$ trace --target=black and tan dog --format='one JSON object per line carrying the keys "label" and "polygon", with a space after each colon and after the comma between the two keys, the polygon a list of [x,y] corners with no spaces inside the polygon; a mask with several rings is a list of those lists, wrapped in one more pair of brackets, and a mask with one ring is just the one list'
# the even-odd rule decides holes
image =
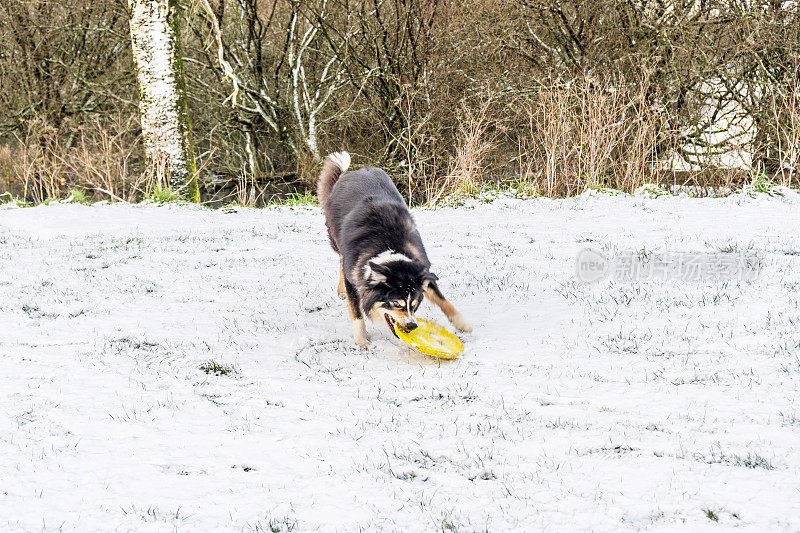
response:
{"label": "black and tan dog", "polygon": [[394,335],[397,327],[409,332],[417,327],[414,314],[422,301],[423,295],[440,308],[457,329],[471,332],[471,327],[465,319],[443,295],[437,284],[437,276],[430,272],[430,265],[418,231],[404,200],[388,175],[378,168],[370,167],[348,172],[350,157],[346,151],[328,155],[318,181],[317,195],[325,216],[331,245],[340,256],[339,296],[348,300],[355,343],[363,347],[369,346],[364,319],[365,315],[376,322],[385,322]]}

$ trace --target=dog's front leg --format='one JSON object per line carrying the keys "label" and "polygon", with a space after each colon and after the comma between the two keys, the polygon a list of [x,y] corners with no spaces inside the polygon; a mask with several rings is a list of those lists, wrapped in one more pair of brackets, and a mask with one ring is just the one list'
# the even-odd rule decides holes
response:
{"label": "dog's front leg", "polygon": [[466,332],[472,331],[472,326],[456,308],[444,297],[435,281],[431,281],[424,292],[425,297],[440,308],[454,326],[461,331]]}
{"label": "dog's front leg", "polygon": [[343,272],[343,266],[341,258],[340,261],[339,280],[337,288],[337,293],[340,299],[347,299],[347,292],[345,286],[345,278]]}
{"label": "dog's front leg", "polygon": [[357,292],[352,284],[344,277],[344,282],[352,325],[355,344],[364,348],[369,348],[370,344],[366,331],[365,320],[360,308],[359,300]]}

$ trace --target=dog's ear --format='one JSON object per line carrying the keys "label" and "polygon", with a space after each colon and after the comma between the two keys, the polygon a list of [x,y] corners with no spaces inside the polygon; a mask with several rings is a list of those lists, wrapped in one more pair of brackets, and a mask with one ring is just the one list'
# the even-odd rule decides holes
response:
{"label": "dog's ear", "polygon": [[377,285],[386,282],[387,276],[391,273],[391,269],[381,264],[370,261],[364,266],[366,280],[373,285]]}
{"label": "dog's ear", "polygon": [[391,274],[391,269],[385,265],[371,261],[368,264],[371,270],[375,272],[384,276]]}
{"label": "dog's ear", "polygon": [[427,290],[431,282],[435,282],[439,279],[436,275],[428,271],[426,271],[423,276],[422,288],[423,292]]}

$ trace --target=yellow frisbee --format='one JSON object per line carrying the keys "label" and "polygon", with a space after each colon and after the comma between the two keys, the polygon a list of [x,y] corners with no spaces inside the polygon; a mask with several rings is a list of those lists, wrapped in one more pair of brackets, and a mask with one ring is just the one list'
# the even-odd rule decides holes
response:
{"label": "yellow frisbee", "polygon": [[396,328],[396,335],[407,344],[413,348],[423,353],[437,357],[447,359],[452,359],[458,357],[463,351],[464,347],[460,339],[439,325],[423,319],[417,318],[418,327],[410,332],[403,331],[399,328]]}

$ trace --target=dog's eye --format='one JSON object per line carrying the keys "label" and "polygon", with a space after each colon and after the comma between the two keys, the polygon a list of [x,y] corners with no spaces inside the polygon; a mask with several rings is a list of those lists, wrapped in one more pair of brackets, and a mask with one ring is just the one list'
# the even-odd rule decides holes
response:
{"label": "dog's eye", "polygon": [[393,301],[391,306],[398,309],[401,308],[405,305],[405,302],[401,301],[397,300],[399,301]]}

